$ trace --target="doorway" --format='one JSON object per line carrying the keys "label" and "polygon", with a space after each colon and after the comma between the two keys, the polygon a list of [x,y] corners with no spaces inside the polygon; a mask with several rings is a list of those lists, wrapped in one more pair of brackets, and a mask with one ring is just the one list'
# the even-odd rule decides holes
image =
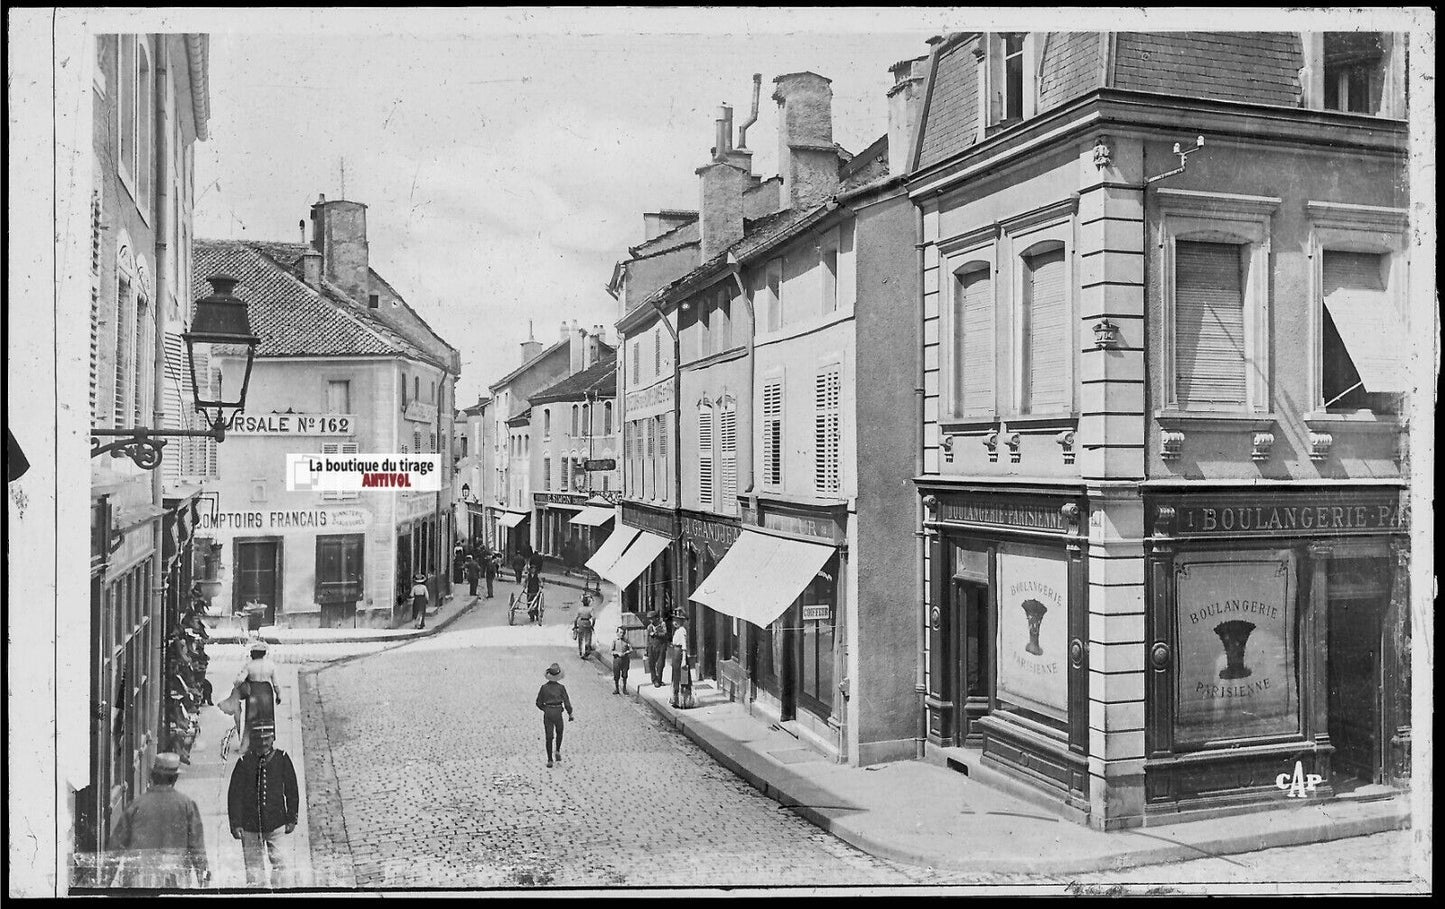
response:
{"label": "doorway", "polygon": [[280,562],[282,550],[281,540],[274,539],[235,541],[236,574],[234,595],[235,607],[238,611],[250,603],[261,603],[266,607],[262,624],[274,625],[280,604]]}
{"label": "doorway", "polygon": [[948,681],[947,698],[954,706],[952,727],[955,745],[982,745],[982,736],[976,729],[976,721],[988,713],[991,645],[988,617],[988,590],[986,585],[955,578],[952,587],[948,634],[949,651],[954,657],[946,675]]}
{"label": "doorway", "polygon": [[1388,604],[1389,563],[1385,558],[1331,558],[1327,569],[1328,609],[1327,659],[1329,696],[1329,737],[1334,748],[1333,765],[1336,787],[1383,782],[1385,748],[1389,738],[1383,727],[1384,668],[1381,659],[1384,632],[1383,621]]}

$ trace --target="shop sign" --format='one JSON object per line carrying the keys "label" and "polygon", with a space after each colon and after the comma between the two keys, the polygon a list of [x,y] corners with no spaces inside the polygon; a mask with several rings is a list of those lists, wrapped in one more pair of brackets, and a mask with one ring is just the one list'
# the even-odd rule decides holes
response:
{"label": "shop sign", "polygon": [[404,418],[408,420],[427,423],[435,423],[438,415],[437,405],[415,401],[408,404],[403,413]]}
{"label": "shop sign", "polygon": [[1398,494],[1390,492],[1362,494],[1335,493],[1327,495],[1278,497],[1254,496],[1246,500],[1161,500],[1155,511],[1156,532],[1169,533],[1167,516],[1172,508],[1173,532],[1178,536],[1226,536],[1230,537],[1271,536],[1290,533],[1323,536],[1402,531],[1408,526],[1407,513],[1401,506]]}
{"label": "shop sign", "polygon": [[397,522],[403,522],[429,515],[436,510],[436,497],[432,494],[423,494],[415,497],[400,500],[397,510]]}
{"label": "shop sign", "polygon": [[1068,531],[1061,509],[1061,503],[1028,502],[953,498],[940,496],[939,511],[939,521],[994,527],[1020,528],[1064,533]]}
{"label": "shop sign", "polygon": [[1174,738],[1182,743],[1294,733],[1298,731],[1298,699],[1295,679],[1293,560],[1287,549],[1244,558],[1205,556],[1176,563],[1177,684]]}
{"label": "shop sign", "polygon": [[673,403],[675,395],[672,379],[669,379],[644,389],[627,393],[625,397],[625,408],[631,417],[631,412],[665,405],[669,407]]}
{"label": "shop sign", "polygon": [[[845,538],[840,522],[830,514],[806,513],[777,510],[776,506],[771,506],[767,503],[760,503],[761,519],[756,523],[765,528],[796,536],[809,537],[828,541],[835,544],[841,544]],[[746,517],[751,518],[753,513],[749,512]]]}
{"label": "shop sign", "polygon": [[350,436],[356,432],[356,418],[352,415],[342,414],[288,413],[258,414],[254,415],[238,413],[227,423],[226,432],[231,435],[327,436]]}
{"label": "shop sign", "polygon": [[720,554],[726,552],[737,538],[740,532],[740,525],[713,521],[684,515],[680,517],[682,536],[696,544],[719,544]]}
{"label": "shop sign", "polygon": [[616,461],[613,457],[603,459],[588,459],[584,461],[584,469],[589,472],[604,471],[612,471],[616,469]]}
{"label": "shop sign", "polygon": [[1000,545],[998,559],[998,647],[997,692],[999,699],[1062,721],[1068,719],[1068,564],[1064,552],[1038,547]]}
{"label": "shop sign", "polygon": [[802,605],[802,621],[829,621],[831,614],[831,606],[828,604],[818,604],[806,605]]}
{"label": "shop sign", "polygon": [[622,522],[639,529],[648,530],[671,539],[674,533],[673,523],[670,515],[660,515],[640,508],[630,507],[629,503],[623,502],[622,507]]}
{"label": "shop sign", "polygon": [[370,525],[372,515],[364,509],[352,508],[348,509],[312,509],[261,511],[261,510],[201,512],[198,530],[202,532],[325,531],[363,528]]}
{"label": "shop sign", "polygon": [[534,493],[535,502],[539,505],[560,504],[578,506],[584,506],[587,498],[586,494],[538,493]]}

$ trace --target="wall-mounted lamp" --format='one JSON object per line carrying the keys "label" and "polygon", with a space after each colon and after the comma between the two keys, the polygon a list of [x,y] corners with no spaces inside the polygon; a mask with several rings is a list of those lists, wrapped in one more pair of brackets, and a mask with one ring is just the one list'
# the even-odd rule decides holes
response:
{"label": "wall-mounted lamp", "polygon": [[1119,346],[1119,327],[1105,317],[1091,326],[1095,336],[1095,344],[1097,349],[1111,349]]}
{"label": "wall-mounted lamp", "polygon": [[1199,135],[1196,139],[1195,147],[1184,149],[1180,143],[1175,143],[1172,152],[1180,158],[1180,166],[1174,170],[1149,178],[1145,181],[1146,185],[1183,172],[1186,166],[1188,156],[1204,147],[1205,141],[1203,136]]}

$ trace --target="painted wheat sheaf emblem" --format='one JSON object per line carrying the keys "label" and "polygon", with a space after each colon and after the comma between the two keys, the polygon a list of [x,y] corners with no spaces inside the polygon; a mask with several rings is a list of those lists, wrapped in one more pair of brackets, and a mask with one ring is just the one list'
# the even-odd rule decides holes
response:
{"label": "painted wheat sheaf emblem", "polygon": [[1027,616],[1029,640],[1025,647],[1025,651],[1033,655],[1042,655],[1043,652],[1039,641],[1042,618],[1047,611],[1047,607],[1036,599],[1029,599],[1022,602],[1021,607]]}
{"label": "painted wheat sheaf emblem", "polygon": [[1244,664],[1245,650],[1249,636],[1256,627],[1254,623],[1242,620],[1230,620],[1216,625],[1214,631],[1220,638],[1226,657],[1226,667],[1219,672],[1220,679],[1233,679],[1246,678],[1252,675],[1252,671]]}

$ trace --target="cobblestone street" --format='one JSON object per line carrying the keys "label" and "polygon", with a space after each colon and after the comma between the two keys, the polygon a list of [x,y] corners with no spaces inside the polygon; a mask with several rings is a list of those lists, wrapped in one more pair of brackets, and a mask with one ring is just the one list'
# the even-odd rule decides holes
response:
{"label": "cobblestone street", "polygon": [[[545,627],[507,627],[505,601],[510,585],[500,585],[497,599],[482,602],[445,633],[336,664],[303,678],[308,795],[315,884],[348,887],[734,887],[1000,884],[1102,890],[1121,885],[1137,889],[1236,882],[1400,879],[1405,873],[1408,832],[1133,870],[1066,877],[940,872],[872,857],[810,825],[736,777],[633,699],[615,696],[596,662],[580,663],[567,630],[574,609],[567,589],[554,588]],[[564,763],[546,769],[540,717],[533,702],[546,665],[561,663],[578,719],[567,727]]]}

